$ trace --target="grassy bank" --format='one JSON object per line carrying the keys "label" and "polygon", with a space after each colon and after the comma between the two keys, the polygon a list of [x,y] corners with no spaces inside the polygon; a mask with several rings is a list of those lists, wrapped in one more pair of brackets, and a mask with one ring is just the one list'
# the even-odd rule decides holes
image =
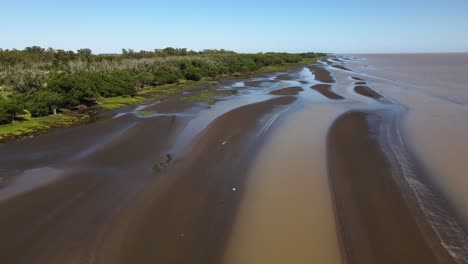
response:
{"label": "grassy bank", "polygon": [[141,104],[145,101],[143,97],[135,96],[137,97],[129,97],[117,96],[119,97],[114,97],[102,98],[98,99],[97,103],[99,107],[106,109],[112,110],[113,109],[117,109],[123,106],[133,104]]}
{"label": "grassy bank", "polygon": [[37,134],[44,133],[52,129],[62,127],[68,127],[87,120],[90,116],[86,114],[80,115],[71,116],[67,116],[62,114],[57,114],[44,117],[37,117],[35,118],[31,117],[24,120],[18,121],[14,121],[10,124],[5,124],[0,126],[0,142],[18,138],[23,137],[29,135],[33,135]]}

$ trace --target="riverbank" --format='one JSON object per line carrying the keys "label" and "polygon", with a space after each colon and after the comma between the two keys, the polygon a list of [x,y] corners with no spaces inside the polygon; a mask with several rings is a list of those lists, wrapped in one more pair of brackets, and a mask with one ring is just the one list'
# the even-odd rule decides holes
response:
{"label": "riverbank", "polygon": [[14,121],[10,124],[6,124],[0,125],[0,144],[6,142],[27,137],[32,137],[43,134],[49,133],[58,129],[87,124],[95,121],[97,116],[107,115],[123,107],[154,103],[156,101],[160,101],[165,100],[171,96],[182,94],[189,90],[205,90],[205,91],[189,98],[189,101],[209,104],[213,104],[216,99],[229,95],[229,93],[217,92],[218,84],[224,80],[233,79],[241,80],[244,79],[250,79],[257,75],[281,71],[315,63],[319,58],[314,58],[310,59],[304,59],[300,62],[296,63],[289,63],[285,65],[275,65],[264,67],[258,71],[245,73],[238,73],[232,76],[222,75],[212,78],[207,78],[197,81],[184,80],[174,84],[167,84],[159,86],[148,86],[137,90],[136,96],[124,96],[101,98],[97,100],[97,105],[77,111],[67,111],[63,114],[53,115],[42,117],[29,117]]}

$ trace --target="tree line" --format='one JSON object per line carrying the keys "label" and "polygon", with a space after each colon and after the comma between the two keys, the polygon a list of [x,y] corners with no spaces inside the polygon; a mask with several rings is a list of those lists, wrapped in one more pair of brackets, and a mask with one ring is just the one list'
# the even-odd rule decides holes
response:
{"label": "tree line", "polygon": [[75,52],[62,50],[46,49],[36,46],[18,50],[0,50],[0,123],[9,123],[17,119],[27,111],[34,117],[44,116],[57,113],[62,109],[74,109],[81,105],[92,106],[99,97],[128,96],[135,96],[138,88],[175,83],[184,80],[199,80],[205,77],[216,77],[255,72],[266,66],[297,63],[307,58],[315,58],[326,55],[322,53],[305,53],[299,54],[277,53],[242,54],[224,50],[205,50],[197,52],[185,49],[169,48],[137,52],[130,49],[123,49],[121,54],[95,54],[89,49],[80,49]]}

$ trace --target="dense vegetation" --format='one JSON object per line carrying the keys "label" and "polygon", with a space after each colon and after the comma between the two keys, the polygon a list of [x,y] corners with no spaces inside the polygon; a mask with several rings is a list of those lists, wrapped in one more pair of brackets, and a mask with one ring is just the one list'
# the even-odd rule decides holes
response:
{"label": "dense vegetation", "polygon": [[197,81],[205,77],[213,77],[234,75],[244,73],[252,73],[269,66],[290,64],[325,55],[320,53],[287,54],[281,53],[238,54],[231,51],[221,50],[205,50],[200,52],[190,51],[183,49],[167,48],[160,50],[136,52],[132,50],[123,49],[121,54],[94,55],[90,49],[81,49],[75,52],[71,51],[48,49],[35,46],[19,50],[0,50],[0,123],[10,123],[27,113],[34,117],[56,114],[64,109],[77,109],[95,104],[99,97],[134,96],[138,89],[148,86],[156,86],[188,80]]}

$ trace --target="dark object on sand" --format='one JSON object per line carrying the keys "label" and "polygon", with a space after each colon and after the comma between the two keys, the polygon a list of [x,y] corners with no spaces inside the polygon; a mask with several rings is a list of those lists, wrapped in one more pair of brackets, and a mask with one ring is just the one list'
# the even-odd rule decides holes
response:
{"label": "dark object on sand", "polygon": [[170,154],[166,154],[160,157],[158,162],[153,166],[153,170],[156,171],[162,171],[168,168],[169,164],[172,160],[172,156]]}

